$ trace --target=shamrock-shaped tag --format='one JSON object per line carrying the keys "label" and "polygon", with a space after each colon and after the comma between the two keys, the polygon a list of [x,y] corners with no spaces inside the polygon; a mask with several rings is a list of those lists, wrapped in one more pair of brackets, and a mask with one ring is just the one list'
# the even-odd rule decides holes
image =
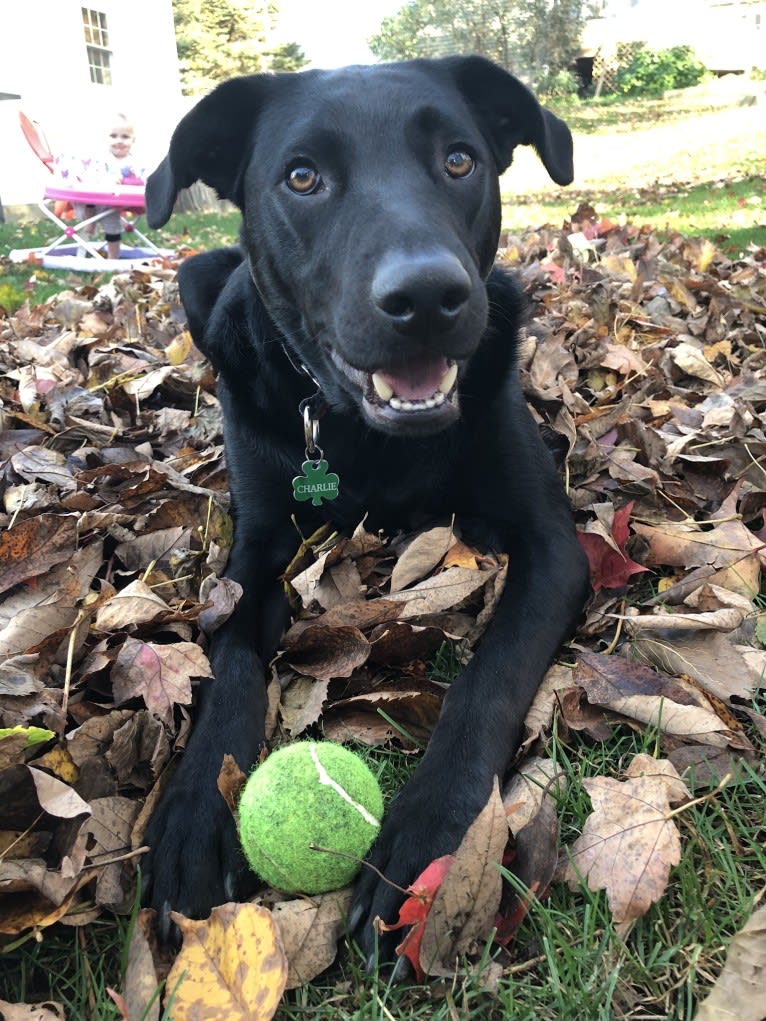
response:
{"label": "shamrock-shaped tag", "polygon": [[339,490],[339,479],[336,473],[328,473],[328,462],[322,459],[318,461],[305,460],[302,465],[303,475],[295,477],[292,482],[294,499],[301,502],[311,500],[314,506],[320,506],[323,500],[333,500],[337,498]]}

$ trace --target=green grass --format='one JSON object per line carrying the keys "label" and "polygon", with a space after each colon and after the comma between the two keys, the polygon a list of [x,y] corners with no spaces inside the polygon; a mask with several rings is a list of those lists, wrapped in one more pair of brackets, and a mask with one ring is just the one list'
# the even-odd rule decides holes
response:
{"label": "green grass", "polygon": [[0,998],[13,1003],[35,1003],[47,1000],[55,1000],[63,1005],[66,1018],[78,1021],[104,1021],[118,1018],[118,1012],[107,992],[107,987],[119,989],[122,977],[121,957],[128,933],[128,919],[102,915],[96,922],[80,927],[56,925],[44,930],[37,938],[31,933],[12,948],[0,953]]}
{"label": "green grass", "polygon": [[731,178],[697,183],[660,185],[652,187],[573,190],[505,196],[503,208],[503,229],[511,234],[548,223],[559,226],[571,217],[580,202],[590,202],[599,215],[616,223],[652,226],[662,235],[674,232],[712,239],[727,255],[747,251],[748,246],[766,247],[766,156],[733,171]]}
{"label": "green grass", "polygon": [[[96,282],[108,274],[70,272],[46,269],[27,263],[12,263],[7,257],[11,250],[37,247],[50,242],[55,234],[54,226],[47,221],[18,224],[0,224],[0,311],[13,312],[28,300],[32,305],[44,303],[63,290],[80,288]],[[143,230],[157,246],[175,251],[192,250],[204,250],[235,243],[237,239],[240,219],[238,211],[221,213],[182,213],[174,215],[168,227],[159,231]]]}
{"label": "green grass", "polygon": [[[672,870],[666,895],[634,927],[624,942],[615,936],[604,894],[556,883],[547,899],[534,903],[508,953],[489,946],[477,974],[420,986],[393,984],[385,972],[368,976],[354,947],[341,954],[342,960],[312,984],[288,993],[276,1016],[279,1021],[300,1021],[308,1016],[319,1021],[454,1021],[500,1021],[511,1016],[517,1021],[624,1021],[632,1018],[692,1021],[700,996],[720,971],[729,939],[747,920],[766,873],[763,812],[766,790],[763,772],[747,769],[741,779],[678,816],[683,848],[682,862]],[[0,956],[0,998],[32,1001],[48,998],[64,1001],[67,1017],[105,1021],[118,1015],[105,989],[121,986],[120,950],[128,929],[127,920],[104,918],[82,929],[54,926]],[[657,753],[656,734],[638,734],[626,727],[616,729],[607,743],[595,743],[583,737],[552,737],[548,751],[568,779],[558,805],[563,844],[571,843],[581,830],[591,806],[581,781],[591,775],[620,777],[636,752]],[[388,751],[372,751],[372,765],[383,777],[402,779],[412,767],[411,758]],[[485,988],[493,958],[505,971],[493,993]]]}

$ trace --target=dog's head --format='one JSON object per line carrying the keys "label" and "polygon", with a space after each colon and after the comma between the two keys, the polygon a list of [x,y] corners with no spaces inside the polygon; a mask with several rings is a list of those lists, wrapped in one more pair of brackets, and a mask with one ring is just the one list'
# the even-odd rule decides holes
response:
{"label": "dog's head", "polygon": [[167,156],[147,182],[148,223],[155,228],[168,222],[178,191],[201,179],[243,212],[243,237],[252,279],[291,352],[318,379],[330,404],[355,405],[370,423],[390,433],[425,433],[440,430],[459,415],[459,378],[485,332],[488,308],[484,282],[493,264],[500,228],[499,175],[509,166],[516,145],[533,145],[554,182],[567,185],[572,179],[572,140],[567,125],[543,108],[520,81],[481,57],[467,57],[234,79],[219,86],[180,121]]}

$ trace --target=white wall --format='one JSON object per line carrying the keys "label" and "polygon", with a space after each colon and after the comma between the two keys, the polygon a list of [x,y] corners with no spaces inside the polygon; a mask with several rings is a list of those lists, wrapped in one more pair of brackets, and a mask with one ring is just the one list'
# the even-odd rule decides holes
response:
{"label": "white wall", "polygon": [[[21,95],[21,100],[0,100],[0,199],[5,207],[36,203],[41,197],[48,174],[28,147],[17,122],[19,108],[42,125],[54,152],[104,151],[114,112],[124,112],[133,120],[137,135],[136,148],[149,166],[156,164],[165,152],[170,133],[187,106],[182,102],[170,0],[21,0],[17,3],[0,3],[0,35],[4,42],[0,73],[0,93]],[[83,5],[106,14],[112,60],[112,86],[91,83],[83,32],[81,9]]]}

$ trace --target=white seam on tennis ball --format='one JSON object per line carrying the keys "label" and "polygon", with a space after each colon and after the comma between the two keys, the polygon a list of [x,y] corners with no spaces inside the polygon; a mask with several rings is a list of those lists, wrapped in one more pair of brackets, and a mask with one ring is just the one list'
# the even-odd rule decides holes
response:
{"label": "white seam on tennis ball", "polygon": [[380,827],[380,822],[363,805],[355,801],[347,791],[341,786],[329,775],[319,759],[315,744],[310,744],[310,753],[318,773],[320,784],[327,785],[333,788],[338,795],[357,811],[359,812],[367,823],[375,827]]}

